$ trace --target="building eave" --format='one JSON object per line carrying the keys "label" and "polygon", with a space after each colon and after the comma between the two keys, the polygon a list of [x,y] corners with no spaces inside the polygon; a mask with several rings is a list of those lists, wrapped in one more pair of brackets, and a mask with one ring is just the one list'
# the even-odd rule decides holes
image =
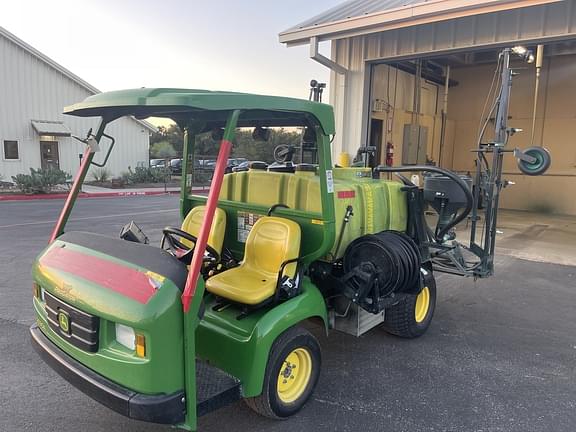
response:
{"label": "building eave", "polygon": [[412,5],[406,6],[365,15],[352,17],[342,20],[295,29],[289,29],[279,34],[279,41],[290,46],[308,44],[312,37],[316,37],[320,40],[332,40],[381,32],[389,30],[425,24],[470,16],[497,12],[559,2],[565,0],[485,0],[472,2],[468,0],[432,0]]}

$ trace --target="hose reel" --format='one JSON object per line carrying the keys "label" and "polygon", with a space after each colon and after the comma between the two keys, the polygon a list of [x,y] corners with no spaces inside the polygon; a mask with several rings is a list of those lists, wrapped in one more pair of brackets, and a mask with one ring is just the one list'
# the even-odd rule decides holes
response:
{"label": "hose reel", "polygon": [[343,258],[343,264],[344,276],[339,280],[342,284],[342,294],[354,303],[371,313],[378,313],[388,306],[398,302],[400,294],[417,294],[421,289],[420,278],[421,257],[418,247],[412,239],[403,233],[395,231],[384,231],[377,234],[370,234],[358,238],[348,245]]}

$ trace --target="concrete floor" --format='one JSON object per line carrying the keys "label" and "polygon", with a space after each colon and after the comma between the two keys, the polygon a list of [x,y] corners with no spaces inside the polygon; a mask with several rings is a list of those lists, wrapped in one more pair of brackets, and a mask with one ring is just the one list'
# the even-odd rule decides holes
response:
{"label": "concrete floor", "polygon": [[576,216],[568,216],[554,215],[508,210],[501,210],[499,214],[500,220],[498,227],[499,233],[497,240],[497,252],[526,260],[576,266]]}
{"label": "concrete floor", "polygon": [[[510,256],[531,261],[576,266],[576,216],[562,215],[556,215],[501,209],[498,214],[496,248],[497,254]],[[456,229],[458,241],[467,245],[470,231],[469,223],[462,222]],[[435,217],[428,217],[428,222],[431,227],[435,226]],[[477,228],[477,237],[481,235],[481,229]]]}
{"label": "concrete floor", "polygon": [[[307,431],[474,432],[574,432],[576,426],[576,267],[553,263],[576,264],[576,217],[546,216],[520,212],[502,211],[500,222],[495,277],[477,281],[446,275],[438,276],[438,301],[434,319],[428,332],[418,340],[404,340],[390,336],[378,327],[359,338],[335,332],[328,337],[317,331],[323,351],[323,364],[319,384],[311,400],[300,413],[288,421],[278,422],[258,417],[241,402],[201,418],[200,431]],[[0,427],[0,431],[51,431],[120,432],[167,431],[171,428],[131,421],[97,404],[64,381],[45,365],[33,351],[29,343],[28,326],[33,322],[29,269],[34,255],[43,248],[62,201],[0,203]],[[115,235],[126,221],[134,219],[157,243],[162,226],[178,224],[178,197],[134,197],[81,200],[70,219],[69,230],[85,230]]]}

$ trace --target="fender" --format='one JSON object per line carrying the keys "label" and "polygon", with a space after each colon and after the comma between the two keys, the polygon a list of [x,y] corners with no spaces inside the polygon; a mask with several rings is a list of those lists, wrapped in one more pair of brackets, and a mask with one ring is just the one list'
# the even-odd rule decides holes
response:
{"label": "fender", "polygon": [[321,318],[327,332],[328,326],[327,311],[323,297],[318,289],[306,276],[301,283],[303,293],[271,309],[257,310],[238,321],[239,309],[230,307],[218,312],[213,310],[214,299],[207,298],[206,314],[201,321],[196,333],[197,355],[203,359],[241,380],[244,397],[253,397],[261,394],[264,376],[271,346],[278,336],[289,328],[309,318]]}

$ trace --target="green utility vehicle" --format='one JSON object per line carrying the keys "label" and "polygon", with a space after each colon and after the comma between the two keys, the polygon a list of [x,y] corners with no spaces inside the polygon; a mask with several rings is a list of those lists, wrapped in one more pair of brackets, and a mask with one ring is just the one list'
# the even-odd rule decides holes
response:
{"label": "green utility vehicle", "polygon": [[[302,324],[309,320],[318,323],[328,332],[334,329],[358,336],[379,325],[397,336],[412,338],[424,334],[432,319],[436,300],[434,269],[478,277],[488,276],[492,271],[490,236],[484,246],[465,247],[454,241],[452,228],[470,212],[481,193],[494,225],[498,194],[494,192],[496,172],[479,170],[473,196],[468,179],[436,167],[409,167],[410,171],[431,171],[422,190],[400,175],[401,182],[381,178],[384,171],[402,171],[408,168],[333,167],[329,145],[335,132],[331,106],[303,100],[225,92],[175,89],[138,89],[98,94],[65,109],[66,114],[85,117],[101,117],[99,130],[82,140],[87,147],[80,168],[48,246],[33,263],[35,325],[31,327],[32,342],[45,361],[80,390],[111,409],[131,418],[196,430],[197,417],[242,398],[260,415],[285,419],[300,410],[314,390],[320,374],[321,354],[317,340]],[[162,246],[149,244],[135,224],[127,224],[120,239],[82,232],[64,232],[64,228],[90,164],[104,165],[115,143],[105,131],[107,125],[122,116],[171,118],[184,132],[183,172],[180,204],[182,226],[164,228]],[[272,167],[254,161],[248,169],[224,174],[237,131],[251,131],[253,138],[265,143],[272,127],[303,129],[301,146],[308,154],[296,164],[287,160]],[[208,195],[194,194],[196,137],[209,133],[220,145]],[[532,156],[517,152],[517,157],[535,173],[549,161],[545,152],[534,151]],[[423,216],[426,201],[440,212],[435,232],[428,228]],[[482,146],[478,154],[492,153],[496,159],[502,157],[503,142]],[[102,163],[94,161],[99,146],[107,147]]]}

